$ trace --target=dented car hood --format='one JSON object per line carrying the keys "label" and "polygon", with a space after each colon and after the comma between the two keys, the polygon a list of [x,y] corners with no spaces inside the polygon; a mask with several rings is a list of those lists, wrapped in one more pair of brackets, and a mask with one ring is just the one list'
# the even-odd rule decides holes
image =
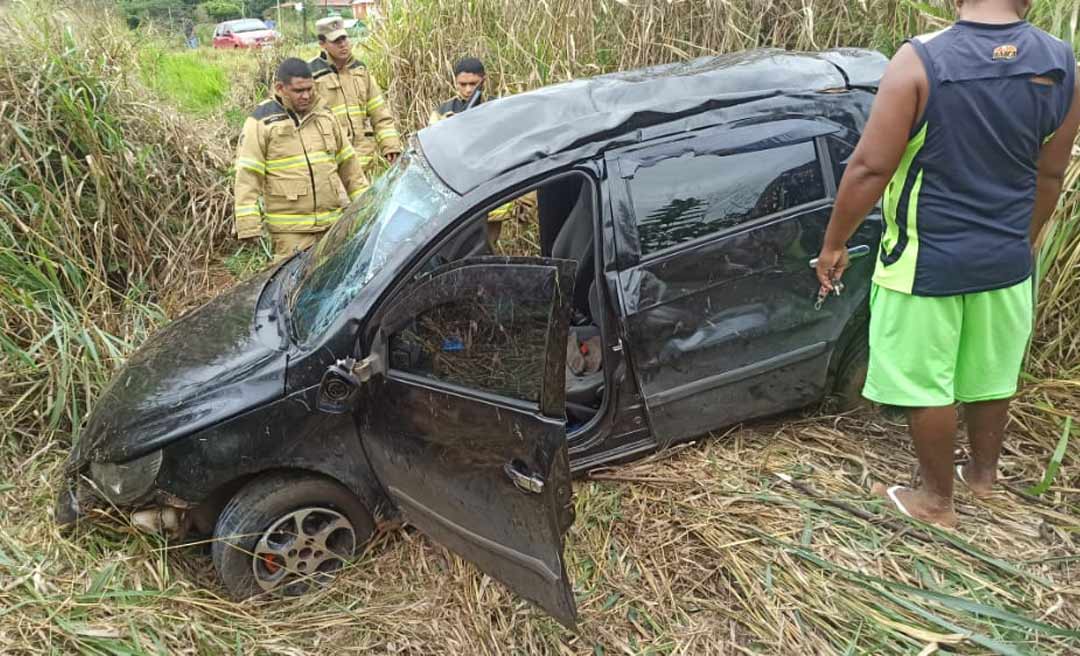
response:
{"label": "dented car hood", "polygon": [[287,338],[280,300],[281,288],[272,271],[245,282],[163,328],[134,353],[98,399],[70,462],[75,467],[89,460],[123,462],[160,448],[169,442],[284,395]]}

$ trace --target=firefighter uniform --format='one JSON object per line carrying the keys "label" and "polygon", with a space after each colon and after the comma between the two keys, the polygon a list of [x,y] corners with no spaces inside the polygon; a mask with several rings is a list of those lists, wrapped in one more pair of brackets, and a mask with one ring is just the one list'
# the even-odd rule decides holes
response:
{"label": "firefighter uniform", "polygon": [[402,153],[401,139],[392,114],[379,86],[365,65],[354,58],[339,71],[324,51],[310,63],[317,90],[321,98],[326,102],[354,147],[363,166],[369,166],[376,151],[376,143],[383,156]]}
{"label": "firefighter uniform", "polygon": [[238,148],[235,185],[235,218],[237,235],[242,239],[260,236],[264,223],[273,240],[275,257],[280,258],[311,245],[342,215],[343,190],[351,201],[367,189],[367,181],[358,157],[334,117],[321,101],[302,117],[287,107],[284,100],[276,96],[257,106],[245,123]]}

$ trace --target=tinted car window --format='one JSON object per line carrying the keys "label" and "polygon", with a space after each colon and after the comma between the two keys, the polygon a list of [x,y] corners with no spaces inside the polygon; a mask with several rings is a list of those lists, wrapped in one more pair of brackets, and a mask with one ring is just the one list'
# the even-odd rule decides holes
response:
{"label": "tinted car window", "polygon": [[839,184],[847,165],[854,150],[854,146],[842,140],[835,138],[828,138],[827,140],[830,157],[835,171],[835,179],[838,186]]}
{"label": "tinted car window", "polygon": [[459,299],[428,309],[390,339],[390,366],[395,369],[470,388],[526,401],[539,402],[544,370],[549,319],[551,312],[550,302],[516,300],[505,296],[475,296],[464,300]]}
{"label": "tinted car window", "polygon": [[651,166],[639,168],[628,184],[636,215],[642,256],[697,238],[735,227],[747,221],[824,198],[827,194],[813,141],[771,149],[724,156],[692,153],[659,161]]}

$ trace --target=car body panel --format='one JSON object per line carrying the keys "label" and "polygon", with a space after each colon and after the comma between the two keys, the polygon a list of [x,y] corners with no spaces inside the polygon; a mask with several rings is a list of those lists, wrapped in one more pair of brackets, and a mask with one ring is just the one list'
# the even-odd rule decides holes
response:
{"label": "car body panel", "polygon": [[212,41],[212,47],[222,49],[262,47],[272,45],[278,40],[279,36],[277,32],[267,27],[263,29],[238,32],[232,31],[232,27],[246,21],[259,19],[239,19],[239,20],[221,22],[216,26]]}
{"label": "car body panel", "polygon": [[[374,354],[385,361],[386,374],[367,388],[357,414],[370,462],[392,501],[400,507],[407,521],[572,627],[577,616],[572,591],[563,561],[563,535],[572,521],[571,491],[563,409],[565,354],[574,263],[543,259],[482,258],[453,262],[409,286],[382,316]],[[502,365],[486,360],[483,346],[488,307],[497,313],[498,329],[512,330],[515,363]],[[446,360],[444,379],[415,373],[413,367],[426,367],[427,349]],[[478,393],[465,383],[471,378],[481,385],[507,387],[507,393]],[[516,380],[488,380],[502,368]],[[428,331],[442,341],[442,348],[429,345]],[[515,481],[536,484],[536,489],[521,489]],[[519,393],[536,395],[530,400],[510,397]],[[527,315],[521,323],[509,315]],[[533,382],[523,387],[520,378]],[[415,353],[418,344],[426,353]]]}
{"label": "car body panel", "polygon": [[[867,299],[870,277],[853,277],[844,304],[848,312],[814,310],[818,285],[808,266],[822,242],[831,210],[834,183],[823,137],[845,131],[841,126],[814,117],[784,119],[705,131],[693,138],[682,138],[608,154],[609,165],[619,173],[608,191],[621,209],[616,251],[621,308],[629,347],[657,440],[662,446],[750,418],[803,406],[824,396],[831,349],[850,317],[850,299]],[[773,212],[766,207],[754,213],[763,215],[696,238],[687,233],[677,245],[652,244],[654,233],[663,237],[703,225],[697,219],[725,199],[705,198],[670,199],[657,217],[637,217],[629,188],[636,187],[643,195],[652,192],[634,176],[666,166],[678,178],[700,178],[697,169],[760,157],[764,149],[783,159],[793,150],[803,155],[802,165],[781,174],[796,179],[816,180],[821,189],[803,204]],[[781,178],[775,178],[753,201],[755,205],[775,203]],[[869,252],[876,247],[875,230],[865,228],[856,240]],[[667,182],[654,193],[668,200],[674,187]],[[656,227],[643,235],[639,225]],[[768,171],[783,170],[780,160]],[[661,250],[643,255],[643,247]]]}
{"label": "car body panel", "polygon": [[160,330],[131,356],[102,393],[82,435],[81,457],[113,462],[126,461],[162,447],[172,441],[283,396],[286,363],[284,319],[277,294],[290,269],[284,266],[276,277],[269,271],[233,288]]}

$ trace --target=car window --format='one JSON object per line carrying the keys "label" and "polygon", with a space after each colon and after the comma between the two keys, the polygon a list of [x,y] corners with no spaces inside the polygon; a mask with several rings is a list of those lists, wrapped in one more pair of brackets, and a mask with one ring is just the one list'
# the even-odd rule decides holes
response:
{"label": "car window", "polygon": [[257,19],[246,19],[232,22],[228,24],[228,29],[235,33],[265,30],[267,29],[266,24]]}
{"label": "car window", "polygon": [[806,142],[764,150],[728,155],[689,153],[640,167],[627,182],[636,217],[642,256],[700,237],[733,228],[745,222],[825,198],[826,190],[814,143]]}
{"label": "car window", "polygon": [[831,137],[827,139],[830,157],[834,169],[836,184],[839,185],[850,158],[854,151],[854,146],[841,139],[835,137]]}
{"label": "car window", "polygon": [[529,402],[539,402],[544,372],[551,305],[550,301],[515,299],[507,295],[475,296],[438,305],[420,314],[407,326],[390,337],[390,368],[439,381]]}

